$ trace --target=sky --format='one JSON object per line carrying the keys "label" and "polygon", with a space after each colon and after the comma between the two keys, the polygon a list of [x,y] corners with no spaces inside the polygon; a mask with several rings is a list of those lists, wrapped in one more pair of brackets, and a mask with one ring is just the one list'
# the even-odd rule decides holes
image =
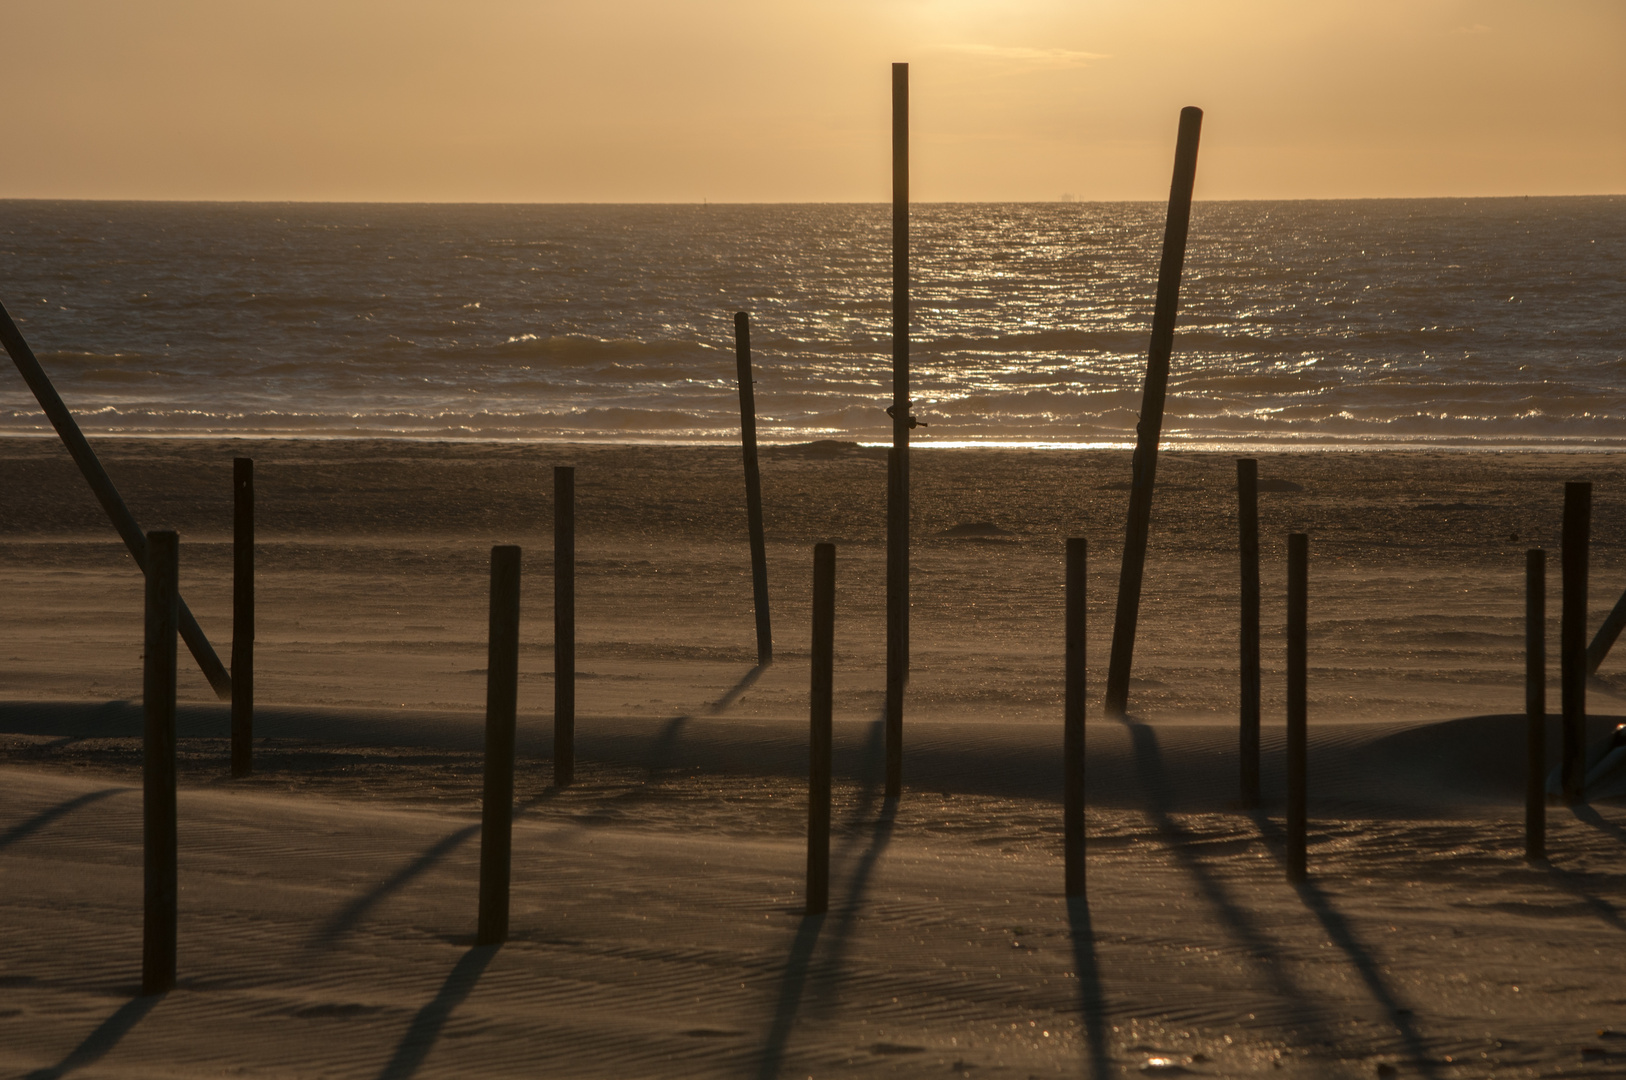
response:
{"label": "sky", "polygon": [[890,63],[910,63],[912,197],[920,202],[1165,199],[1178,113],[1187,104],[1206,110],[1196,196],[1221,199],[1612,194],[1626,191],[1626,0],[591,0],[0,0],[7,47],[0,74],[7,147],[0,155],[0,198],[574,202],[761,202],[886,201],[889,197]]}

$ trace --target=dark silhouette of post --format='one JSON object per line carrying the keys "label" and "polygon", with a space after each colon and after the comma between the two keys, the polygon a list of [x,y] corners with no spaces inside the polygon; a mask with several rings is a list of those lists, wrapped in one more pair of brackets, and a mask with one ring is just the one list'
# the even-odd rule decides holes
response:
{"label": "dark silhouette of post", "polygon": [[511,859],[511,836],[514,781],[519,635],[520,547],[496,546],[491,550],[486,717],[477,945],[502,944],[508,936]]}
{"label": "dark silhouette of post", "polygon": [[177,639],[179,601],[178,580],[178,535],[171,530],[146,533],[145,620],[143,703],[144,711],[144,896],[142,994],[160,994],[172,989],[176,981],[178,923],[176,751]]}
{"label": "dark silhouette of post", "polygon": [[807,915],[823,913],[828,909],[831,802],[833,681],[833,648],[835,544],[819,543],[814,548],[814,567],[811,652],[809,809],[807,860]]}
{"label": "dark silhouette of post", "polygon": [[892,316],[893,355],[893,404],[888,410],[893,422],[893,443],[888,469],[886,702],[885,707],[885,798],[894,799],[901,797],[903,697],[909,670],[909,537],[910,513],[908,448],[911,423],[909,387],[909,149],[908,64],[892,64],[893,293]]}
{"label": "dark silhouette of post", "polygon": [[735,316],[736,348],[749,536],[753,575],[753,592],[756,623],[758,666],[773,662],[761,487],[758,458],[749,323],[747,312],[738,312]]}
{"label": "dark silhouette of post", "polygon": [[1588,646],[1586,655],[1588,675],[1596,674],[1602,663],[1626,626],[1626,593],[1623,593]]}
{"label": "dark silhouette of post", "polygon": [[561,788],[573,782],[574,766],[575,677],[575,536],[574,467],[560,466],[554,468],[555,510],[554,617],[555,651],[554,785]]}
{"label": "dark silhouette of post", "polygon": [[241,457],[234,459],[233,486],[233,631],[231,663],[231,776],[246,777],[252,772],[254,688],[253,676],[255,620],[253,459]]}
{"label": "dark silhouette of post", "polygon": [[1084,896],[1086,892],[1085,850],[1085,754],[1087,541],[1082,538],[1068,538],[1065,548],[1065,614],[1064,647],[1065,680],[1063,761],[1064,769],[1064,819],[1065,895]]}
{"label": "dark silhouette of post", "polygon": [[1526,685],[1525,704],[1527,725],[1526,814],[1526,858],[1532,860],[1545,859],[1545,785],[1547,769],[1545,760],[1546,674],[1545,641],[1545,550],[1531,549],[1526,552]]}
{"label": "dark silhouette of post", "polygon": [[1148,538],[1152,496],[1193,189],[1202,116],[1199,108],[1187,107],[1181,111],[1143,396],[1132,467],[1132,482],[1104,706],[1109,716],[1124,717],[1128,706],[1128,691]]}
{"label": "dark silhouette of post", "polygon": [[1562,788],[1565,805],[1571,805],[1583,801],[1585,780],[1586,656],[1586,634],[1591,487],[1590,481],[1566,482],[1561,545],[1561,569],[1562,585],[1560,647],[1562,731]]}
{"label": "dark silhouette of post", "polygon": [[1290,881],[1301,882],[1307,879],[1307,572],[1308,538],[1306,534],[1290,534],[1288,541],[1287,648],[1287,767],[1288,775],[1287,836],[1287,876]]}
{"label": "dark silhouette of post", "polygon": [[[138,568],[146,572],[148,559],[146,538],[24,338],[4,307],[0,304],[0,340],[45,413],[132,556]],[[231,677],[183,600],[179,601],[179,632],[219,699],[231,701]]]}
{"label": "dark silhouette of post", "polygon": [[1239,737],[1240,804],[1243,809],[1256,809],[1260,802],[1261,649],[1260,628],[1260,575],[1257,491],[1257,460],[1237,459],[1237,474],[1240,569],[1240,624],[1239,628],[1240,674]]}

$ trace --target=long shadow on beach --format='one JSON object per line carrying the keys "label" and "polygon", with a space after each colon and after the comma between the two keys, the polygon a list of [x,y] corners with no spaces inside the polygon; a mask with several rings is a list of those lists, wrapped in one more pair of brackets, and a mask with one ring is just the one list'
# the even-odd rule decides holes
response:
{"label": "long shadow on beach", "polygon": [[57,1065],[33,1071],[24,1080],[53,1080],[96,1063],[116,1046],[162,999],[163,995],[136,996],[123,1005],[105,1020]]}
{"label": "long shadow on beach", "polygon": [[115,787],[85,793],[48,808],[0,833],[0,851],[38,832],[59,819],[109,796],[135,790],[131,788]]}
{"label": "long shadow on beach", "polygon": [[[783,1065],[785,1051],[809,982],[816,978],[825,999],[834,994],[843,975],[842,962],[877,863],[891,839],[898,808],[896,800],[884,800],[868,831],[867,845],[852,869],[844,897],[826,914],[804,916],[790,950],[780,982],[772,1023],[764,1047],[757,1075],[760,1080],[776,1080]],[[863,788],[846,828],[860,838],[874,806],[879,778],[884,768],[884,722],[876,721],[866,742],[862,763]],[[826,955],[815,966],[813,956],[826,925],[831,928]],[[842,846],[850,852],[852,843]]]}
{"label": "long shadow on beach", "polygon": [[[1169,816],[1168,808],[1173,801],[1155,729],[1130,717],[1122,721],[1130,736],[1139,787],[1146,797],[1146,812],[1155,828],[1166,838],[1171,855],[1195,881],[1202,896],[1211,904],[1220,920],[1243,947],[1249,957],[1262,962],[1256,969],[1269,981],[1271,991],[1293,1019],[1311,1030],[1313,1040],[1324,1046],[1336,1045],[1336,1028],[1313,1001],[1309,991],[1293,982],[1280,965],[1267,963],[1278,952],[1275,944],[1216,876],[1191,850],[1192,835]],[[1410,1045],[1416,1041],[1403,1027],[1401,1035]]]}
{"label": "long shadow on beach", "polygon": [[1101,985],[1098,960],[1087,897],[1069,897],[1066,902],[1075,958],[1076,973],[1080,984],[1080,996],[1089,1056],[1089,1076],[1094,1080],[1105,1080],[1110,1076],[1111,1063],[1106,1034],[1104,993]]}
{"label": "long shadow on beach", "polygon": [[[1587,906],[1599,919],[1618,930],[1626,931],[1626,919],[1617,907],[1588,889],[1589,875],[1584,871],[1564,869],[1544,860],[1540,865],[1545,867],[1550,880]],[[1626,831],[1617,824],[1606,819],[1593,808],[1583,803],[1568,808],[1576,819],[1618,839],[1626,840]]]}
{"label": "long shadow on beach", "polygon": [[391,1057],[379,1074],[379,1080],[406,1080],[417,1072],[438,1040],[454,1009],[468,997],[501,946],[474,946],[459,959],[433,999],[416,1014]]}

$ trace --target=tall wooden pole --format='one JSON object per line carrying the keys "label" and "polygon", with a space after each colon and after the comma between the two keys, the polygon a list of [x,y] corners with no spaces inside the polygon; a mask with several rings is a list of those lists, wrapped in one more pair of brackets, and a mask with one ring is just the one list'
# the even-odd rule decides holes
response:
{"label": "tall wooden pole", "polygon": [[1546,766],[1545,755],[1546,696],[1545,617],[1545,550],[1531,549],[1526,552],[1526,708],[1527,730],[1526,809],[1526,859],[1536,860],[1546,858],[1545,839]]}
{"label": "tall wooden pole", "polygon": [[[126,546],[138,568],[146,572],[148,559],[146,538],[26,341],[4,307],[0,304],[0,341],[39,403]],[[231,701],[231,678],[182,598],[179,602],[179,632],[219,699]]]}
{"label": "tall wooden pole", "polygon": [[1087,540],[1080,538],[1068,538],[1065,548],[1065,615],[1064,648],[1065,679],[1063,763],[1064,767],[1064,861],[1065,895],[1084,896],[1086,892],[1085,858],[1085,753]]}
{"label": "tall wooden pole", "polygon": [[892,799],[901,797],[903,701],[909,666],[909,531],[910,517],[908,445],[911,426],[909,384],[909,248],[908,203],[909,197],[908,64],[892,64],[893,206],[893,404],[889,410],[893,421],[893,446],[889,464],[887,554],[887,656],[885,719],[886,766],[885,797]]}
{"label": "tall wooden pole", "polygon": [[512,813],[514,783],[519,633],[520,547],[506,545],[493,547],[491,554],[488,641],[487,693],[477,938],[478,945],[495,945],[508,939]]}
{"label": "tall wooden pole", "polygon": [[1287,875],[1290,881],[1301,882],[1307,879],[1307,570],[1308,538],[1306,534],[1290,534],[1288,541],[1287,652],[1287,751],[1288,755],[1287,856]]}
{"label": "tall wooden pole", "polygon": [[1565,805],[1572,805],[1583,801],[1585,780],[1586,660],[1586,635],[1591,488],[1590,482],[1567,482],[1565,488],[1561,546],[1561,567],[1562,585],[1560,645],[1562,732],[1562,788]]}
{"label": "tall wooden pole", "polygon": [[1240,803],[1243,809],[1256,809],[1260,802],[1261,647],[1260,636],[1260,577],[1257,490],[1257,460],[1240,458],[1236,463],[1239,507],[1240,600],[1239,652],[1240,684],[1239,729]]}
{"label": "tall wooden pole", "polygon": [[573,781],[574,767],[575,675],[575,534],[574,467],[555,467],[555,518],[554,611],[555,639],[554,782],[556,787],[566,787]]}
{"label": "tall wooden pole", "polygon": [[233,632],[231,662],[231,774],[235,777],[249,776],[252,770],[254,687],[253,679],[255,622],[253,458],[234,458],[233,603]]}
{"label": "tall wooden pole", "polygon": [[1128,706],[1128,691],[1149,530],[1149,522],[1157,458],[1193,190],[1202,115],[1199,108],[1187,107],[1181,112],[1142,405],[1132,466],[1132,482],[1104,707],[1109,716],[1124,717]]}
{"label": "tall wooden pole", "polygon": [[809,811],[807,859],[807,915],[823,913],[828,909],[832,754],[834,581],[836,547],[829,542],[815,545],[811,653]]}
{"label": "tall wooden pole", "polygon": [[747,312],[738,312],[735,316],[736,348],[749,536],[753,575],[753,590],[756,625],[758,666],[773,662],[761,486],[758,460],[749,323]]}
{"label": "tall wooden pole", "polygon": [[178,924],[176,749],[177,638],[179,601],[178,580],[178,537],[174,531],[156,531],[145,534],[148,562],[145,576],[144,711],[144,896],[142,994],[160,994],[172,989],[176,981]]}

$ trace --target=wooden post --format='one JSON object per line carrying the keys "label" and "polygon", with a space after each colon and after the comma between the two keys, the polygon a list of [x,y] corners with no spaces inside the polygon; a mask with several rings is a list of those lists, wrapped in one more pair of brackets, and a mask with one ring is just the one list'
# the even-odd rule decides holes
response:
{"label": "wooden post", "polygon": [[485,749],[477,945],[502,944],[508,937],[511,858],[511,833],[515,759],[519,633],[520,547],[496,546],[491,550]]}
{"label": "wooden post", "polygon": [[1068,538],[1065,548],[1065,620],[1064,643],[1065,685],[1064,714],[1064,820],[1065,894],[1070,897],[1086,895],[1085,856],[1085,753],[1087,540],[1080,538]]}
{"label": "wooden post", "polygon": [[[146,573],[148,556],[145,536],[24,338],[4,307],[0,304],[0,341],[10,356],[125,544],[138,568]],[[179,632],[220,701],[230,701],[232,696],[229,674],[182,598],[179,603]]]}
{"label": "wooden post", "polygon": [[739,311],[735,316],[736,347],[749,536],[753,575],[753,592],[756,623],[758,666],[772,663],[772,638],[771,634],[761,487],[758,458],[748,313]]}
{"label": "wooden post", "polygon": [[561,788],[573,782],[574,766],[575,675],[575,538],[574,468],[567,466],[555,467],[555,555],[554,578],[555,680],[554,756],[554,785]]}
{"label": "wooden post", "polygon": [[241,457],[234,459],[233,608],[233,631],[231,665],[231,776],[246,777],[252,772],[254,686],[253,678],[255,621],[253,459]]}
{"label": "wooden post", "polygon": [[835,544],[820,543],[815,545],[811,652],[809,812],[807,860],[807,915],[824,913],[828,909],[832,750],[834,586],[835,578]]}
{"label": "wooden post", "polygon": [[1526,858],[1532,860],[1545,859],[1545,788],[1547,768],[1545,760],[1546,676],[1545,651],[1545,550],[1531,549],[1526,552],[1526,696],[1527,744],[1526,797]]}
{"label": "wooden post", "polygon": [[1157,456],[1194,183],[1202,110],[1189,106],[1181,111],[1149,351],[1147,373],[1132,465],[1132,482],[1104,708],[1111,717],[1125,716],[1146,553]]}
{"label": "wooden post", "polygon": [[1562,788],[1565,805],[1583,802],[1585,777],[1586,661],[1586,634],[1591,486],[1590,482],[1568,482],[1565,486],[1561,558],[1562,593],[1560,646],[1562,730]]}
{"label": "wooden post", "polygon": [[173,530],[146,533],[144,680],[144,898],[142,995],[160,994],[172,989],[176,981],[178,924],[176,750],[177,635],[179,599],[178,582],[178,536]]}
{"label": "wooden post", "polygon": [[1287,851],[1287,876],[1290,881],[1301,882],[1307,879],[1307,572],[1308,538],[1306,534],[1290,534],[1288,541],[1287,652],[1287,746],[1288,762]]}
{"label": "wooden post", "polygon": [[1239,510],[1240,594],[1240,697],[1239,722],[1240,808],[1253,809],[1260,805],[1261,644],[1260,633],[1260,605],[1261,601],[1257,491],[1257,460],[1239,458],[1236,463]]}
{"label": "wooden post", "polygon": [[894,799],[901,797],[901,780],[903,697],[909,669],[909,538],[910,513],[908,447],[911,424],[909,386],[909,149],[908,64],[892,64],[893,293],[892,316],[893,355],[893,403],[889,410],[893,423],[893,444],[888,466],[887,593],[887,630],[885,727],[886,761],[885,798]]}

